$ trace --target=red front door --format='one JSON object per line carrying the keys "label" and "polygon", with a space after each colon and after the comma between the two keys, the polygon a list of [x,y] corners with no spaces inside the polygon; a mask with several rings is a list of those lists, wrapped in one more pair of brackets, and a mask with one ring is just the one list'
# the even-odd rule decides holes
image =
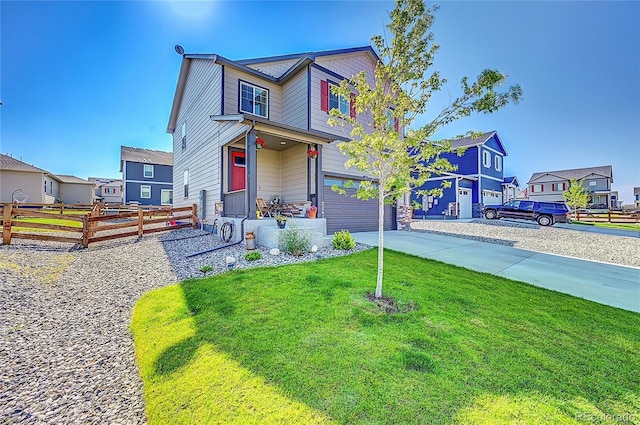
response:
{"label": "red front door", "polygon": [[231,151],[231,191],[242,190],[246,188],[246,168],[245,151]]}

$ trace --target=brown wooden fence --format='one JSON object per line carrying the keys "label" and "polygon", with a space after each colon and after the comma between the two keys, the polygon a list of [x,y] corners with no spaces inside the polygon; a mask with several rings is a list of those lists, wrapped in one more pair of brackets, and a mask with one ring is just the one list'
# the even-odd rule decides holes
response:
{"label": "brown wooden fence", "polygon": [[597,213],[577,212],[572,214],[571,217],[574,221],[602,223],[627,223],[636,224],[640,223],[640,213],[636,212],[631,213],[621,212],[612,212],[610,211],[605,213]]}
{"label": "brown wooden fence", "polygon": [[[51,205],[32,204],[0,204],[0,215],[2,219],[2,238],[3,244],[10,244],[13,238],[70,243],[77,244],[85,248],[91,243],[135,236],[142,238],[144,234],[148,234],[187,227],[196,227],[198,221],[196,203],[189,207],[176,208],[158,207],[128,207],[128,212],[116,213],[104,208],[101,203],[86,207],[90,210],[83,210],[77,205],[73,214],[63,214],[64,210],[69,208],[62,207],[59,213],[43,212],[57,207]],[[77,225],[43,223],[33,222],[28,219],[55,219],[78,223]],[[77,235],[56,235],[55,232],[68,232]],[[49,233],[38,233],[44,231]]]}

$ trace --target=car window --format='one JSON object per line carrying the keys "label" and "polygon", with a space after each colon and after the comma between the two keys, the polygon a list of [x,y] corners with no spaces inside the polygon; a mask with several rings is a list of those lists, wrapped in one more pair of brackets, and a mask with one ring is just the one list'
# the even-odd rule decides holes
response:
{"label": "car window", "polygon": [[528,210],[532,210],[533,208],[533,202],[531,201],[521,201],[520,204],[519,209]]}

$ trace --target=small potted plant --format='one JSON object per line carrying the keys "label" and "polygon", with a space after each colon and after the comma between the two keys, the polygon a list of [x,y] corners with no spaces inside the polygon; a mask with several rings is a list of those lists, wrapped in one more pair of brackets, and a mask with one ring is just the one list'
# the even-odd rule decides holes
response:
{"label": "small potted plant", "polygon": [[287,217],[282,215],[278,215],[275,217],[278,228],[283,229],[284,229],[286,225]]}
{"label": "small potted plant", "polygon": [[261,149],[265,147],[266,147],[266,141],[262,138],[261,137],[257,137],[256,142],[256,147],[257,149]]}
{"label": "small potted plant", "polygon": [[319,151],[314,149],[309,148],[307,152],[307,154],[309,158],[314,159],[319,155]]}
{"label": "small potted plant", "polygon": [[307,213],[308,217],[311,218],[316,218],[318,208],[317,207],[312,205],[312,206],[308,208]]}

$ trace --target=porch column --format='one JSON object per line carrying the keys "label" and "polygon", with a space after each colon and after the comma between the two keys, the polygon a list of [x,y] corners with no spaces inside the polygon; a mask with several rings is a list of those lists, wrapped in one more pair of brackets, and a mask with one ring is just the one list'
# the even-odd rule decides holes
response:
{"label": "porch column", "polygon": [[251,130],[246,137],[246,171],[245,208],[247,216],[251,219],[256,217],[257,178],[257,155],[256,140],[257,138],[255,130]]}
{"label": "porch column", "polygon": [[323,203],[324,175],[322,171],[322,160],[323,156],[322,149],[322,145],[318,143],[317,148],[319,154],[316,159],[315,176],[315,187],[317,207],[318,207],[317,216],[319,218],[324,218],[323,213],[323,209],[322,207]]}

